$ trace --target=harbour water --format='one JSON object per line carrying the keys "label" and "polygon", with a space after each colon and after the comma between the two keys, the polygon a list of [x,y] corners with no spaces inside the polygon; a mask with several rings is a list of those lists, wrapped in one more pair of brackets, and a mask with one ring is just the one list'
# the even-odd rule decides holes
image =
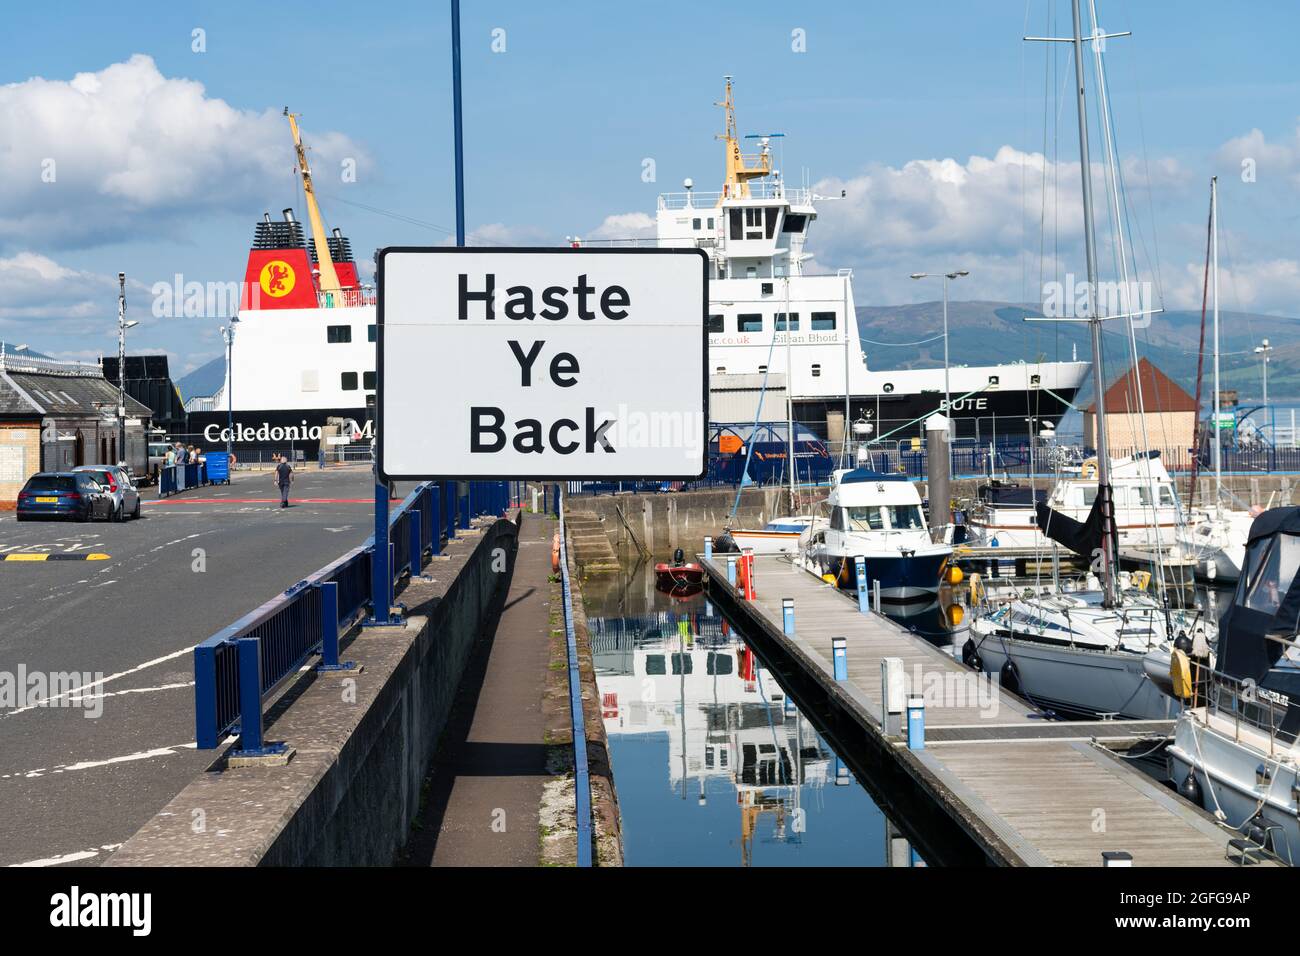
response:
{"label": "harbour water", "polygon": [[909,866],[925,864],[817,730],[812,716],[800,712],[779,682],[703,594],[670,596],[656,590],[649,562],[624,567],[618,575],[583,583],[599,689],[622,816],[627,865],[766,866]]}

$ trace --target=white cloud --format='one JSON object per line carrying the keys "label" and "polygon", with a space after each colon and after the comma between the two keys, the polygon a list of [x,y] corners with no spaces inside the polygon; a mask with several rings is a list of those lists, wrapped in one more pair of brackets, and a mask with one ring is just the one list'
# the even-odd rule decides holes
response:
{"label": "white cloud", "polygon": [[[70,81],[34,78],[0,87],[0,176],[0,247],[21,240],[25,245],[79,247],[117,240],[124,234],[152,229],[167,234],[185,234],[207,210],[230,209],[250,215],[283,179],[292,162],[287,124],[278,111],[248,112],[208,95],[201,82],[164,76],[150,57],[139,54],[96,72],[77,73]],[[307,132],[314,172],[321,180],[347,156],[363,169],[370,163],[365,151],[343,134],[312,130]]]}
{"label": "white cloud", "polygon": [[601,224],[587,234],[583,239],[602,240],[640,238],[650,238],[656,235],[656,222],[655,218],[643,212],[628,212],[606,216]]}
{"label": "white cloud", "polygon": [[118,291],[116,277],[70,268],[60,264],[46,256],[30,252],[21,252],[7,258],[0,257],[0,320],[11,324],[17,320],[57,318],[62,319],[79,319],[94,316],[105,316],[114,311]]}

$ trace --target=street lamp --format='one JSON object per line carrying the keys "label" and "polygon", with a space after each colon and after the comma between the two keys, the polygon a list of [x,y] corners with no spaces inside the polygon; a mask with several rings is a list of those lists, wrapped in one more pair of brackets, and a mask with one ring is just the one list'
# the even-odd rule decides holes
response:
{"label": "street lamp", "polygon": [[951,445],[951,437],[954,431],[952,418],[949,367],[948,294],[948,285],[951,280],[970,275],[968,270],[956,270],[938,274],[922,273],[914,273],[910,275],[910,279],[917,280],[929,278],[943,278],[943,321],[945,388],[944,412],[949,422],[949,443],[950,473],[952,456]]}
{"label": "street lamp", "polygon": [[233,427],[233,371],[232,362],[233,342],[236,330],[235,326],[241,321],[235,316],[230,319],[229,324],[221,328],[221,334],[226,346],[227,356],[227,370],[226,395],[227,399],[228,423],[226,442],[226,451],[228,458],[232,451]]}
{"label": "street lamp", "polygon": [[1273,349],[1268,339],[1263,339],[1261,345],[1254,348],[1254,353],[1262,357],[1263,395],[1263,403],[1265,411],[1269,414],[1270,432],[1273,424],[1272,414],[1268,404],[1268,372],[1269,354]]}
{"label": "street lamp", "polygon": [[125,316],[126,305],[125,294],[125,272],[119,272],[118,349],[118,386],[119,392],[117,409],[118,431],[118,439],[117,443],[118,461],[105,464],[116,464],[126,462],[126,443],[125,439],[126,429],[125,380],[124,372],[125,358],[125,334],[127,330],[138,325],[138,321],[126,321]]}

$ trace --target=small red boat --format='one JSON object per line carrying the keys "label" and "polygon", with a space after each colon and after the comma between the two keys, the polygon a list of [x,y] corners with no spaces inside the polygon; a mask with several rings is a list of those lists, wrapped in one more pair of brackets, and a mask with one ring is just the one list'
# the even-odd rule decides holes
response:
{"label": "small red boat", "polygon": [[660,590],[673,591],[702,585],[704,573],[702,566],[695,563],[657,563],[655,566],[656,584]]}

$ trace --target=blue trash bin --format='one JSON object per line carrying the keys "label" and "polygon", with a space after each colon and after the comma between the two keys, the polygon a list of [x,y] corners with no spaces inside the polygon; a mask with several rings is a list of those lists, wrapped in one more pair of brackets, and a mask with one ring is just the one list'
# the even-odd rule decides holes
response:
{"label": "blue trash bin", "polygon": [[206,457],[206,464],[207,480],[211,483],[229,483],[229,453],[223,452],[207,452]]}

